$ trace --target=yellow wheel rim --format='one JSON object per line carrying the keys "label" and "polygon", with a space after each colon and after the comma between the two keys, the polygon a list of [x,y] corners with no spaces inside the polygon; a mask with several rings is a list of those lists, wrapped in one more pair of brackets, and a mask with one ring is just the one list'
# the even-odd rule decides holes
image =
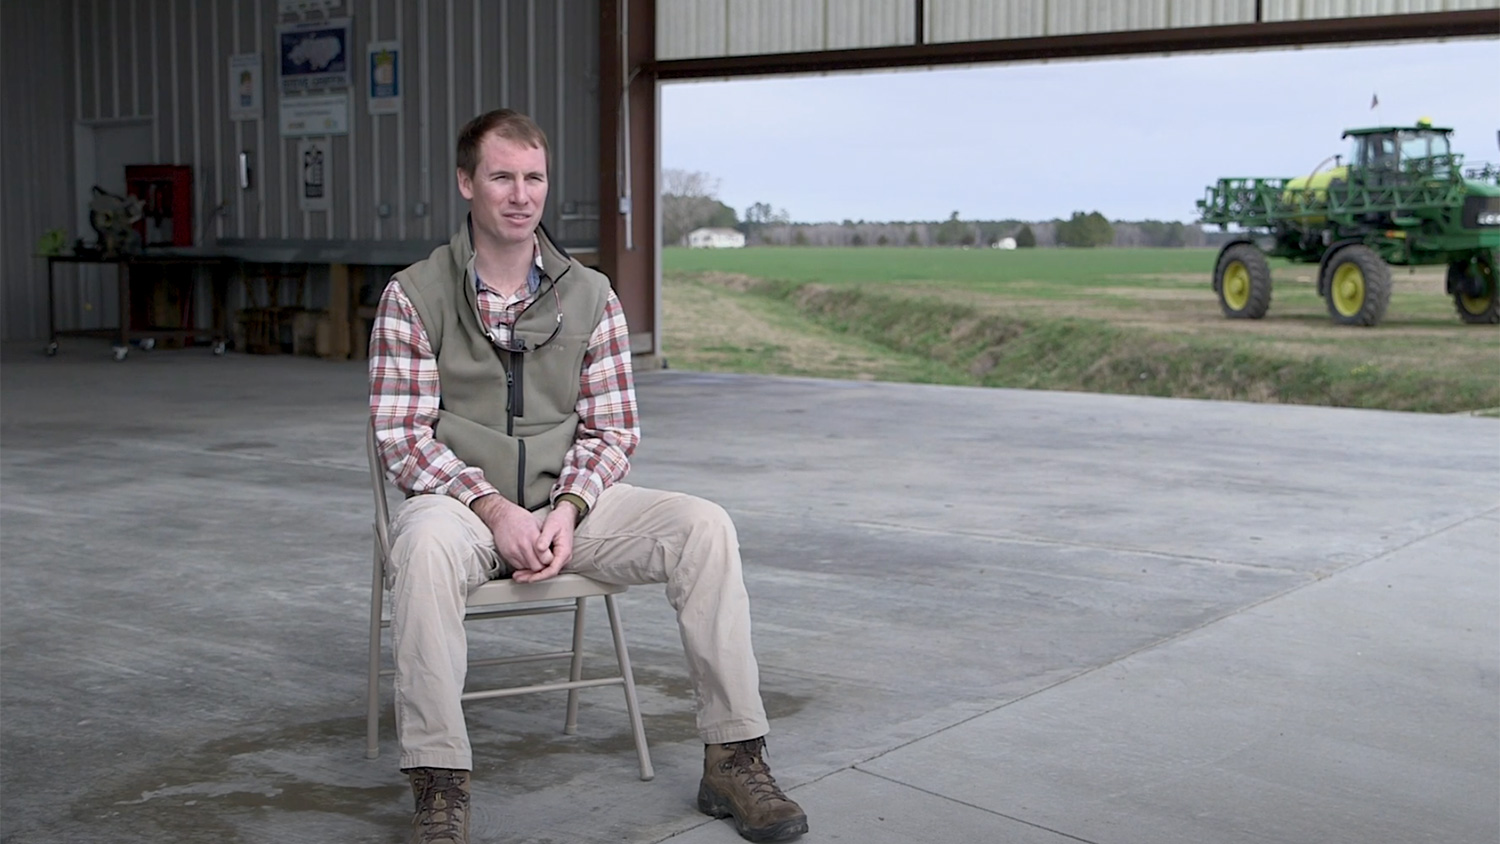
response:
{"label": "yellow wheel rim", "polygon": [[1243,262],[1237,260],[1229,263],[1225,269],[1221,285],[1221,290],[1225,302],[1232,310],[1241,310],[1248,304],[1250,297],[1250,276],[1247,268]]}
{"label": "yellow wheel rim", "polygon": [[1364,276],[1359,266],[1353,263],[1346,263],[1336,270],[1332,282],[1331,295],[1336,310],[1345,317],[1353,317],[1359,313],[1364,303],[1366,294]]}
{"label": "yellow wheel rim", "polygon": [[1489,308],[1493,294],[1489,294],[1481,297],[1473,297],[1466,294],[1460,294],[1460,302],[1465,311],[1471,314],[1478,315],[1486,313]]}
{"label": "yellow wheel rim", "polygon": [[1459,300],[1465,311],[1474,315],[1480,315],[1485,313],[1489,310],[1493,298],[1496,294],[1494,281],[1489,268],[1481,264],[1477,269],[1484,278],[1486,291],[1481,296],[1472,296],[1460,293]]}

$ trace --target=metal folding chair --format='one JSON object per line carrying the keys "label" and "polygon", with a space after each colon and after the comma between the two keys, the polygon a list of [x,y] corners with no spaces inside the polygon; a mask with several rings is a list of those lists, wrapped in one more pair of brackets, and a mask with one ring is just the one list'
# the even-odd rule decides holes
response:
{"label": "metal folding chair", "polygon": [[[576,574],[562,574],[545,581],[525,585],[506,578],[487,582],[468,595],[465,622],[560,613],[573,613],[573,629],[571,649],[469,660],[469,668],[565,659],[571,660],[568,681],[464,690],[461,699],[467,701],[567,690],[568,694],[564,734],[576,734],[579,689],[611,685],[622,685],[638,758],[641,780],[651,780],[654,775],[638,703],[634,681],[615,596],[628,590],[626,586],[602,583]],[[375,502],[374,544],[367,699],[367,759],[377,758],[379,751],[380,677],[393,675],[395,670],[382,668],[382,630],[391,624],[384,616],[385,565],[390,549],[389,513],[384,475],[372,425],[366,427],[366,449]],[[582,679],[585,607],[587,598],[602,597],[608,614],[619,674],[593,679]]]}

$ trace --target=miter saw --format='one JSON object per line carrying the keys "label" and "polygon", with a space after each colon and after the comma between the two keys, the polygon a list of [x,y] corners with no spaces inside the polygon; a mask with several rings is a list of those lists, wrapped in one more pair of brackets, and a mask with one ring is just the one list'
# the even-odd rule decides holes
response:
{"label": "miter saw", "polygon": [[97,235],[96,248],[104,259],[113,259],[139,252],[142,244],[140,235],[132,226],[143,217],[144,202],[135,196],[120,196],[109,192],[96,185],[92,189],[89,211],[90,222]]}

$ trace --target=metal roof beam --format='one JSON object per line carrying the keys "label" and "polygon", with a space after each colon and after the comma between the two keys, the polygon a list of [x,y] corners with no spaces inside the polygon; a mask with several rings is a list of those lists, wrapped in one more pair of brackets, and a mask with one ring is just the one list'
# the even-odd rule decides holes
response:
{"label": "metal roof beam", "polygon": [[1083,58],[1171,52],[1196,52],[1306,45],[1500,36],[1500,14],[1493,9],[1471,10],[1108,32],[979,41],[934,43],[856,49],[663,60],[648,66],[647,73],[663,81],[777,74],[793,74]]}

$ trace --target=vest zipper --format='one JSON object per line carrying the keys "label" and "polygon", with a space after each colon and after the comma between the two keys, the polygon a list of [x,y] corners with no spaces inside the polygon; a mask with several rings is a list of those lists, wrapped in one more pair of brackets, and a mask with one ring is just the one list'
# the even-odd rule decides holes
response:
{"label": "vest zipper", "polygon": [[513,436],[514,410],[514,381],[511,368],[506,368],[506,382],[507,390],[506,403],[507,421],[506,432],[507,436]]}
{"label": "vest zipper", "polygon": [[[516,415],[524,415],[520,394],[524,388],[521,369],[524,358],[516,352],[510,352],[510,366],[506,371],[507,395],[507,436],[514,436],[514,420]],[[517,504],[525,510],[526,446],[524,439],[517,438]]]}
{"label": "vest zipper", "polygon": [[528,509],[525,496],[526,460],[526,444],[524,439],[518,439],[517,484],[517,504],[523,509]]}

